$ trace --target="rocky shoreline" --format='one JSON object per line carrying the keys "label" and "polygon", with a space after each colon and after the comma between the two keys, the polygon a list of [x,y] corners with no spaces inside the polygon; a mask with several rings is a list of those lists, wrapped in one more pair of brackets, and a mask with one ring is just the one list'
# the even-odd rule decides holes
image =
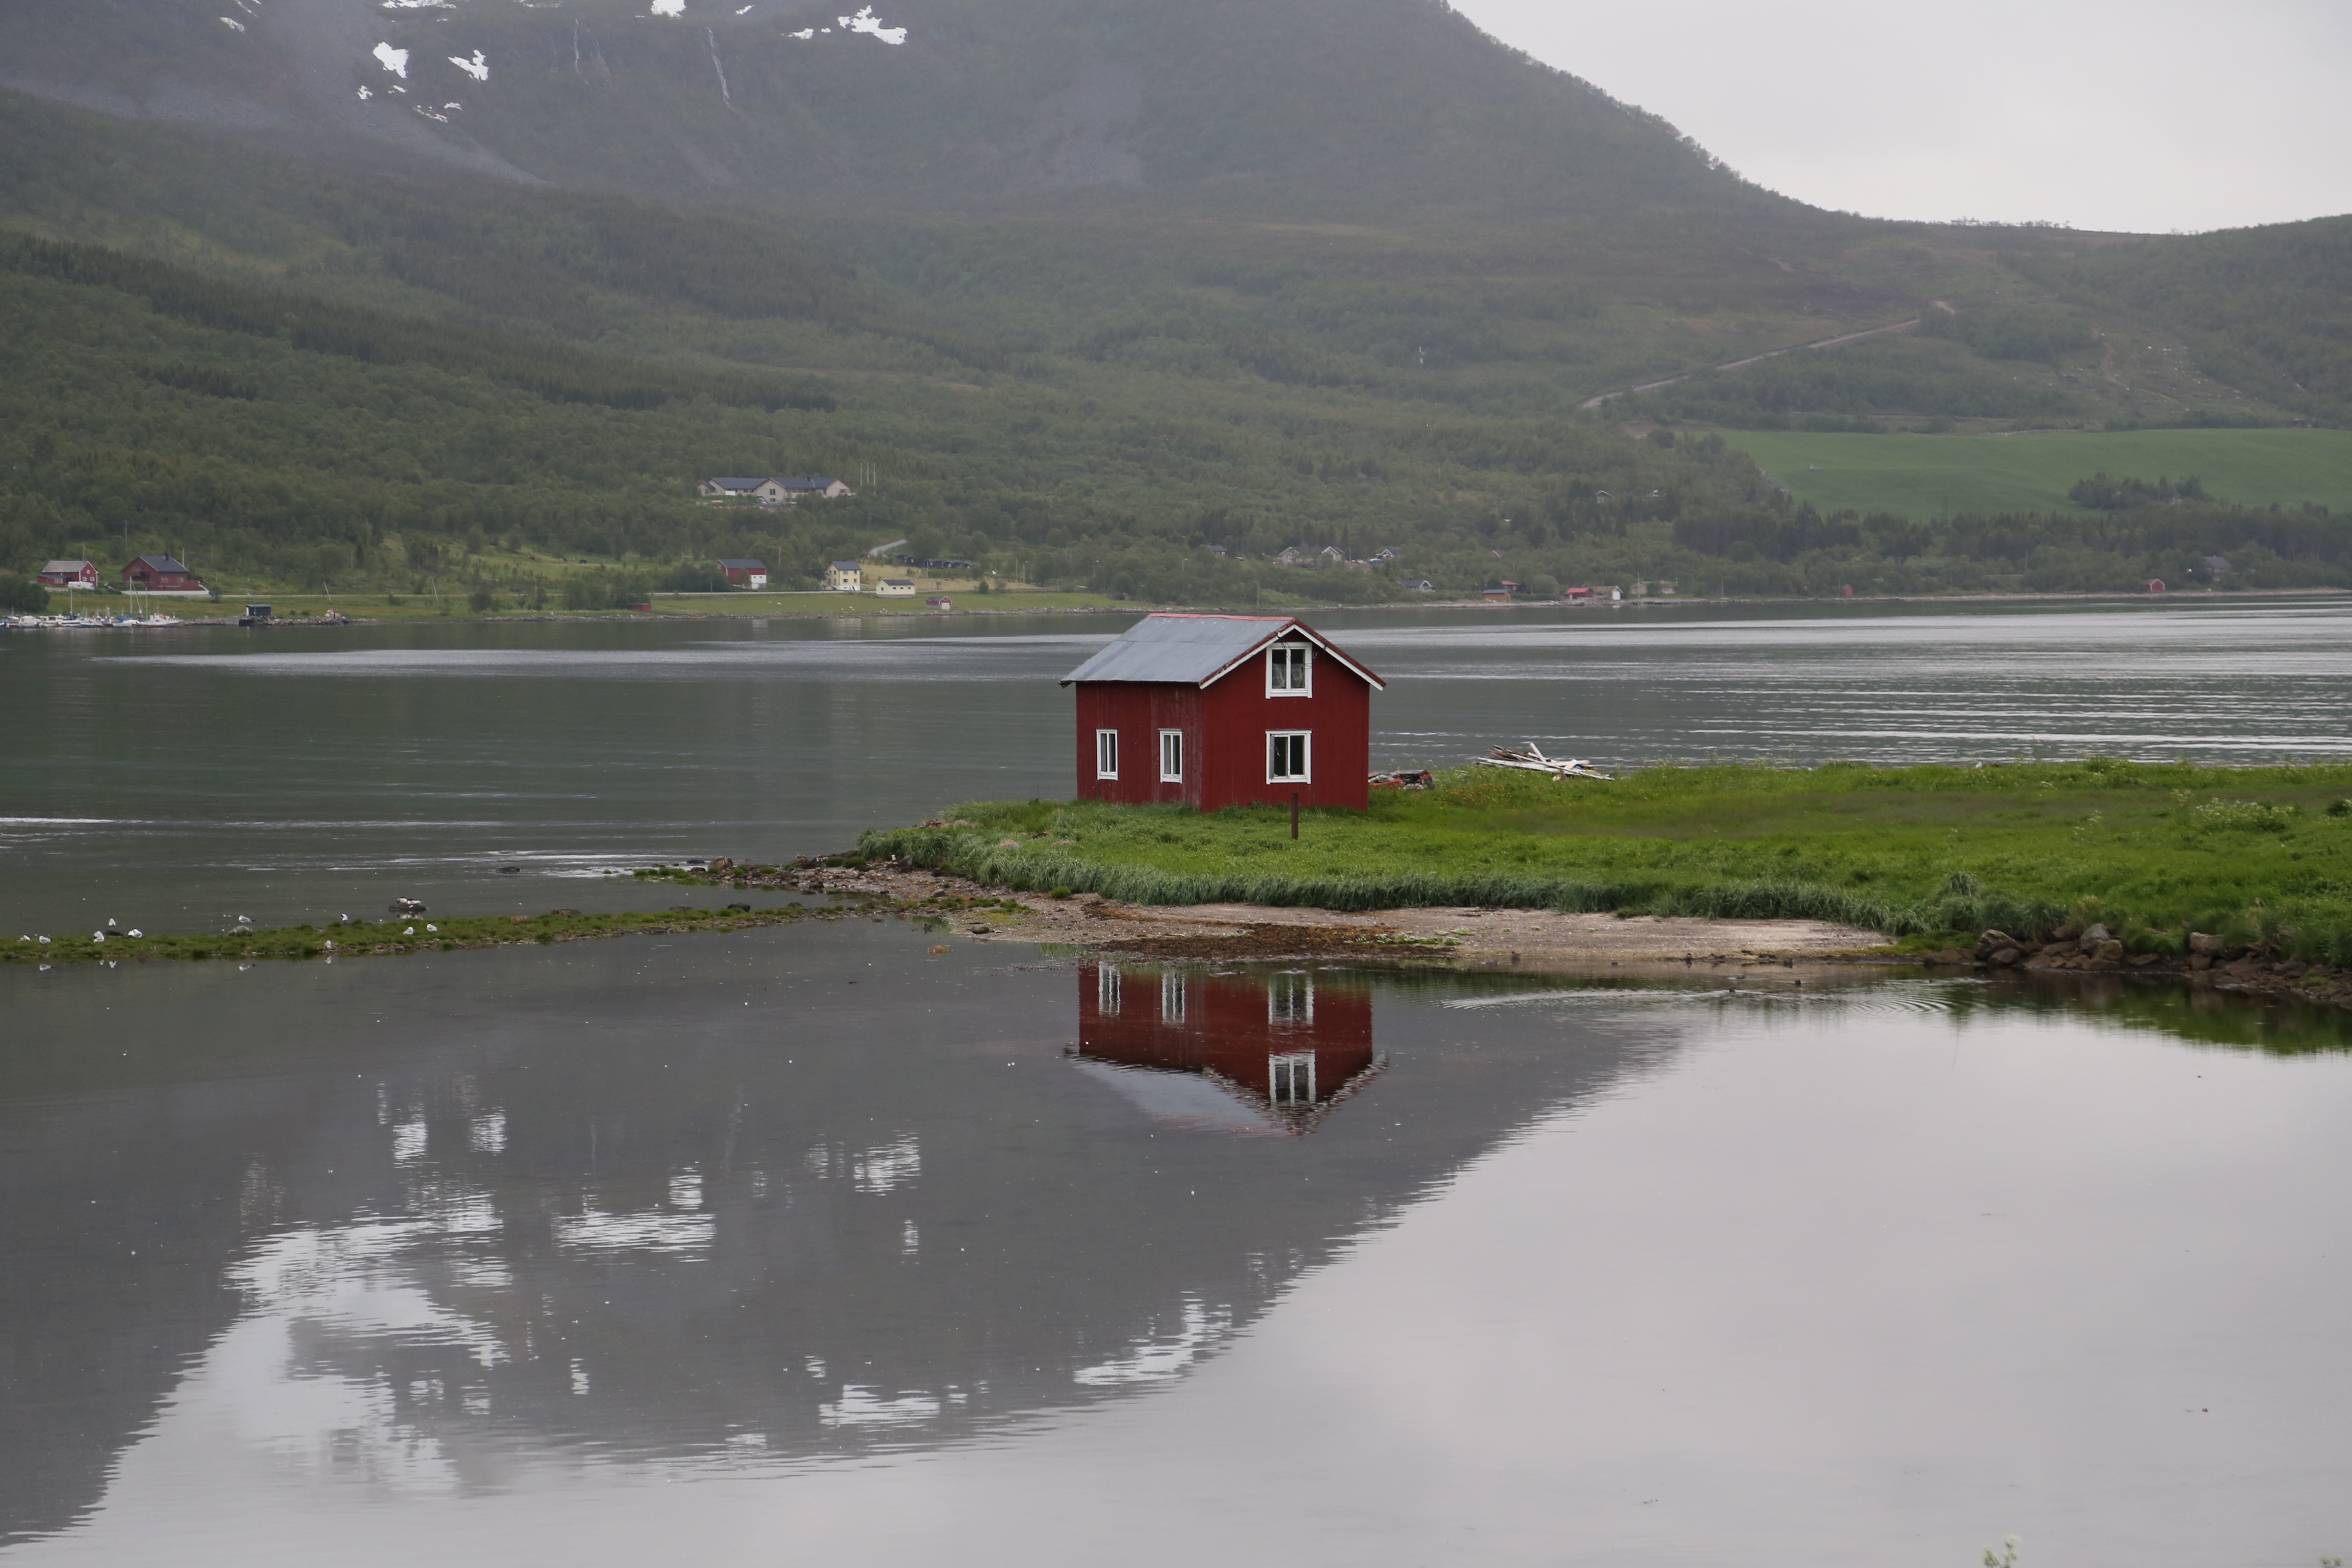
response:
{"label": "rocky shoreline", "polygon": [[1987,930],[1973,947],[1922,953],[1895,952],[1883,933],[1808,921],[1737,921],[1560,913],[1541,910],[1453,908],[1349,912],[1246,905],[1132,906],[1088,893],[1062,898],[989,888],[953,874],[845,855],[800,859],[787,866],[740,866],[726,858],[642,873],[704,885],[883,898],[924,909],[973,939],[1043,942],[1182,962],[1339,955],[1417,957],[1456,966],[1666,971],[1881,966],[2131,978],[2352,1007],[2352,969],[2291,960],[2273,942],[2235,943],[2208,933],[2191,933],[2181,955],[2133,954],[2107,927],[2063,928],[2039,942]]}
{"label": "rocky shoreline", "polygon": [[2168,978],[2221,990],[2284,996],[2343,1006],[2352,1006],[2352,969],[2313,963],[2285,955],[2274,942],[2240,944],[2209,933],[2190,932],[2181,954],[2132,953],[2108,927],[2095,924],[2083,931],[2063,927],[2041,942],[2015,938],[1997,930],[1983,932],[1973,949],[1947,949],[1913,959],[1927,965]]}

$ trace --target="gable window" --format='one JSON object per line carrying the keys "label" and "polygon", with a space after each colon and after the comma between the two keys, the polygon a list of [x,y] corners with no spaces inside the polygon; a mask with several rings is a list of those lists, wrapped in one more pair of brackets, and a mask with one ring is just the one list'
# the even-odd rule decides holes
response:
{"label": "gable window", "polygon": [[1181,783],[1183,778],[1184,735],[1181,730],[1160,730],[1159,733],[1160,757],[1160,781],[1165,783]]}
{"label": "gable window", "polygon": [[1307,644],[1276,644],[1267,652],[1267,695],[1272,696],[1295,697],[1311,696],[1311,649]]}
{"label": "gable window", "polygon": [[1271,976],[1268,989],[1268,1022],[1278,1028],[1312,1026],[1314,1014],[1314,988],[1311,975],[1287,973]]}
{"label": "gable window", "polygon": [[1114,780],[1118,777],[1118,731],[1115,729],[1097,729],[1097,775],[1098,779]]}
{"label": "gable window", "polygon": [[1268,783],[1310,783],[1310,731],[1268,731]]}
{"label": "gable window", "polygon": [[1269,1099],[1278,1108],[1310,1108],[1315,1102],[1315,1058],[1311,1051],[1274,1055],[1269,1058]]}

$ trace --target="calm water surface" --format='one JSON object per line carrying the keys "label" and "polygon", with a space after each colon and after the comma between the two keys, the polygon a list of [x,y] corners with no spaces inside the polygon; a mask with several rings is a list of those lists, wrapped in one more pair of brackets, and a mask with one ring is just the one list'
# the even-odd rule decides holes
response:
{"label": "calm water surface", "polygon": [[943,1563],[986,1541],[1036,1564],[1958,1563],[2011,1531],[2047,1563],[2312,1563],[2352,1538],[2352,1350],[2341,1317],[2352,1279],[2352,1057],[2334,1016],[2192,1012],[2177,992],[2136,994],[2110,1011],[1953,980],[1765,994],[1313,967],[1099,968],[860,922],[726,936],[322,964],[0,973],[9,1039],[0,1082],[9,1390],[0,1424],[0,1555],[18,1563]]}
{"label": "calm water surface", "polygon": [[[0,922],[187,929],[248,915],[263,924],[361,912],[408,895],[451,912],[626,903],[632,889],[595,887],[606,870],[693,855],[771,858],[844,847],[863,826],[909,822],[959,799],[1069,795],[1075,773],[1068,694],[1055,683],[1131,616],[921,620],[569,624],[10,635],[0,638],[0,692],[15,722],[0,772]],[[1374,708],[1376,763],[1445,763],[1520,739],[1612,764],[1708,754],[1895,762],[2104,752],[2238,759],[2352,756],[2352,605],[2326,599],[2199,604],[1725,612],[1721,608],[1328,613],[1315,616],[1392,681]]]}
{"label": "calm water surface", "polygon": [[[1675,986],[1313,966],[1101,965],[858,920],[743,933],[332,963],[0,970],[0,1558],[29,1563],[930,1563],[1013,1553],[1038,1563],[1961,1563],[2013,1532],[2034,1564],[2308,1563],[2352,1547],[2352,1345],[2340,1328],[2352,1272],[2352,1044],[2339,1017],[2126,987],[2105,996],[1944,979],[1723,994],[1701,975]],[[688,855],[790,856],[966,797],[1069,792],[1067,670],[1124,619],[458,627],[0,639],[12,742],[0,758],[0,921],[182,926],[364,910],[412,893],[451,913],[645,901],[606,870]],[[1715,611],[1318,616],[1393,681],[1375,710],[1381,761],[1443,762],[1517,738],[1615,763],[1658,756],[2345,755],[2352,734],[2352,617],[2328,603],[1725,616]]]}

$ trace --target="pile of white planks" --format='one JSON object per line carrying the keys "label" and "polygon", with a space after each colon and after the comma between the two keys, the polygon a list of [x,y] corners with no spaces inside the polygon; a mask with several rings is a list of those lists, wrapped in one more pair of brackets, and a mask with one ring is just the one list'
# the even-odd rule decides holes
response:
{"label": "pile of white planks", "polygon": [[1501,747],[1493,748],[1486,756],[1472,759],[1478,765],[1509,768],[1543,773],[1560,779],[1575,778],[1606,780],[1613,776],[1580,759],[1556,759],[1546,756],[1533,742],[1528,742],[1518,752]]}

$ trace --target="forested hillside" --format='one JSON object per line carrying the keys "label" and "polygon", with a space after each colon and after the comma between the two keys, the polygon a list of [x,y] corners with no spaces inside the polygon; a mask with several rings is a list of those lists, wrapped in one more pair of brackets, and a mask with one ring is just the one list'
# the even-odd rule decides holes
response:
{"label": "forested hillside", "polygon": [[[1874,222],[1808,209],[1750,187],[1655,120],[1517,56],[1425,0],[932,0],[848,28],[782,5],[655,15],[609,0],[376,10],[344,0],[288,0],[242,34],[171,0],[89,7],[31,0],[0,16],[0,64],[28,93],[0,91],[0,569],[55,555],[174,547],[226,584],[411,591],[423,580],[498,580],[518,547],[602,567],[593,598],[751,553],[803,580],[827,557],[891,540],[1019,577],[1169,600],[1399,598],[1423,579],[1445,591],[1665,578],[1730,592],[2123,586],[2229,554],[2226,584],[2347,581],[2332,526],[2172,493],[2158,509],[1997,519],[1813,514],[1738,451],[1742,431],[1970,432],[2342,422],[2343,221],[2183,241]],[[713,473],[851,476],[856,500],[761,514],[698,504],[694,482]],[[1328,544],[1379,569],[1293,570],[1270,556]]]}

